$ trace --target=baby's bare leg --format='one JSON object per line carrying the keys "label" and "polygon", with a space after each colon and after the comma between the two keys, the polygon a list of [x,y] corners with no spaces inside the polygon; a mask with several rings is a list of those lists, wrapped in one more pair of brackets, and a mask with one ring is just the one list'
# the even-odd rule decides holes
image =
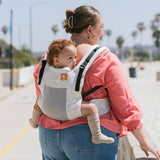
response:
{"label": "baby's bare leg", "polygon": [[92,104],[94,103],[84,102],[83,100],[81,107],[81,111],[83,115],[87,115],[88,123],[89,127],[91,131],[92,137],[92,142],[96,144],[103,143],[113,143],[114,141],[114,139],[103,134],[102,133],[101,131],[99,118],[98,111],[96,105]]}
{"label": "baby's bare leg", "polygon": [[81,107],[81,111],[82,115],[88,116],[89,115],[98,114],[98,111],[96,105],[92,103],[84,101],[82,101]]}

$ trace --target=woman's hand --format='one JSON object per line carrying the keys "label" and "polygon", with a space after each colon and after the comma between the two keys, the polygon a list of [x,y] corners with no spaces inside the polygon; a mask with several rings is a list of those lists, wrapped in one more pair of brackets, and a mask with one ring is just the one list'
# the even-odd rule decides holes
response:
{"label": "woman's hand", "polygon": [[147,142],[145,142],[147,143],[142,145],[140,144],[141,149],[145,152],[146,156],[149,156],[149,152],[150,152],[156,156],[157,160],[160,160],[160,154],[157,150],[156,152],[156,149]]}
{"label": "woman's hand", "polygon": [[146,156],[149,156],[149,152],[150,152],[156,156],[157,160],[160,160],[160,153],[157,151],[156,150],[154,147],[149,144],[144,133],[144,131],[142,127],[133,131],[132,132],[133,135],[135,136],[139,143],[142,150],[145,152]]}

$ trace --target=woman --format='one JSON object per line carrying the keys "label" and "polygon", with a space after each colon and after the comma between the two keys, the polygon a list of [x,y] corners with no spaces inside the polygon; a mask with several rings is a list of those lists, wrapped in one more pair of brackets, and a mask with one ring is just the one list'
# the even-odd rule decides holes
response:
{"label": "woman", "polygon": [[[119,137],[127,134],[127,131],[131,131],[140,143],[141,148],[145,153],[148,156],[150,152],[154,154],[158,160],[160,160],[160,155],[146,140],[142,126],[141,117],[142,119],[142,112],[137,102],[132,94],[124,73],[123,73],[121,64],[115,54],[111,53],[109,49],[107,49],[100,54],[86,73],[82,94],[96,86],[102,85],[103,86],[96,91],[85,98],[84,101],[89,101],[93,99],[105,98],[109,98],[112,108],[107,112],[100,116],[101,128],[103,133],[114,138],[115,143],[111,144],[100,144],[96,145],[91,142],[91,136],[86,118],[76,119],[69,121],[60,121],[49,118],[43,114],[40,118],[38,123],[43,160],[83,160],[81,159],[90,160],[116,160],[117,156]],[[100,13],[94,8],[90,6],[81,6],[73,11],[68,9],[66,12],[66,18],[64,27],[67,33],[71,33],[71,38],[76,44],[78,56],[77,57],[77,62],[83,57],[86,52],[92,45],[96,45],[101,37],[103,36],[103,20]],[[40,62],[35,69],[34,74],[36,81],[38,76],[41,64]],[[37,85],[37,97],[39,94],[39,90]]]}

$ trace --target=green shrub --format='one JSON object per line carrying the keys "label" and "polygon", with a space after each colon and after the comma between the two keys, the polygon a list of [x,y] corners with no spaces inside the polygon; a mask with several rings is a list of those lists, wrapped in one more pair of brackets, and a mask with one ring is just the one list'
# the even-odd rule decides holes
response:
{"label": "green shrub", "polygon": [[[13,54],[12,58],[13,56],[12,61],[13,67],[17,68],[19,67],[23,67],[33,65],[37,63],[37,59],[34,57],[33,57],[30,55],[16,49],[17,48],[12,47],[12,56]],[[10,57],[5,57],[5,54],[2,59],[1,57],[0,60],[0,68],[4,68],[2,69],[6,68],[6,69],[10,68]],[[3,51],[7,50],[5,49],[8,48],[9,48],[9,46],[4,40],[0,40],[0,46],[1,46]]]}

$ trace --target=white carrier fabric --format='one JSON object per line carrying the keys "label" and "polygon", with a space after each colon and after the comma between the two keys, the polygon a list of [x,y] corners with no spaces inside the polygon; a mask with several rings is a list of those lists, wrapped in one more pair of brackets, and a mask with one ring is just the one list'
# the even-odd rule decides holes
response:
{"label": "white carrier fabric", "polygon": [[[102,47],[98,49],[97,50],[93,55],[92,57],[84,69],[80,82],[80,84],[78,88],[78,91],[75,91],[75,88],[79,71],[79,69],[85,61],[88,56],[91,52],[92,50],[96,49],[99,45],[95,45],[90,48],[82,59],[76,67],[72,70],[71,70],[67,67],[58,69],[48,65],[46,62],[46,64],[40,86],[41,93],[38,99],[38,104],[41,108],[43,113],[47,115],[49,117],[54,119],[66,121],[67,120],[71,120],[77,118],[82,117],[81,108],[82,97],[81,93],[84,81],[84,78],[85,74],[93,62],[102,51],[106,49],[106,47]],[[97,102],[94,103],[98,106],[97,107],[100,115],[106,113],[110,108],[110,103],[105,99],[99,100],[101,99],[97,100],[92,100]]]}

